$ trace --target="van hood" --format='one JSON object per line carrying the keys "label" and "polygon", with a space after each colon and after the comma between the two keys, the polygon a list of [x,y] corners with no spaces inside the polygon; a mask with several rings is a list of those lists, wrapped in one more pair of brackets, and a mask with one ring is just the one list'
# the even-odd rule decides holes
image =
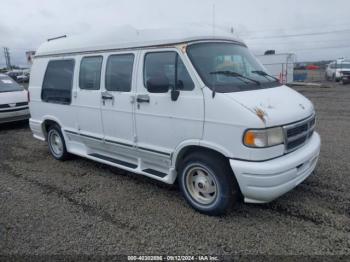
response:
{"label": "van hood", "polygon": [[312,103],[306,97],[286,86],[281,86],[279,87],[259,90],[240,92],[226,93],[229,97],[237,102],[254,114],[268,127],[287,124],[307,118],[314,113],[314,108]]}
{"label": "van hood", "polygon": [[6,104],[10,104],[24,102],[28,102],[27,93],[28,92],[24,90],[22,91],[4,92],[0,92],[0,103],[1,105]]}

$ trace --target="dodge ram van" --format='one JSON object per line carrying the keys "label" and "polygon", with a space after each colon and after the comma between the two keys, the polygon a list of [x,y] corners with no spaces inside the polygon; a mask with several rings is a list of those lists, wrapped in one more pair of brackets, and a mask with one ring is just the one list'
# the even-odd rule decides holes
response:
{"label": "dodge ram van", "polygon": [[269,75],[261,64],[257,61],[243,42],[231,36],[203,35],[182,31],[166,32],[154,30],[131,33],[112,32],[108,34],[67,37],[46,41],[37,51],[31,71],[30,88],[30,126],[35,138],[47,142],[49,151],[56,160],[63,160],[73,154],[152,178],[170,184],[177,182],[187,202],[198,211],[211,215],[222,214],[243,195],[245,203],[267,203],[288,192],[306,179],[315,170],[320,150],[320,136],[315,132],[316,116],[313,104],[306,98]]}

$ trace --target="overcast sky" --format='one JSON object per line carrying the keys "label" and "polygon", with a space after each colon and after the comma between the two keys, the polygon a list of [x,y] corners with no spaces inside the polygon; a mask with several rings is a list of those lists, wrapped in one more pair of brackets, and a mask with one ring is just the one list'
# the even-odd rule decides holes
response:
{"label": "overcast sky", "polygon": [[232,26],[235,32],[245,41],[255,54],[260,54],[269,49],[275,49],[277,53],[286,52],[293,52],[297,54],[298,61],[333,59],[341,57],[350,57],[350,0],[344,0],[239,0],[179,0],[175,1],[163,0],[30,0],[4,0],[0,9],[0,66],[5,64],[2,47],[6,46],[10,49],[12,64],[26,65],[25,51],[34,50],[44,41],[49,38],[65,34],[70,35],[86,33],[117,26],[130,25],[138,29],[164,27],[179,27],[193,25],[201,27],[210,27],[213,23],[213,5],[215,5],[215,23],[217,30],[228,30]]}

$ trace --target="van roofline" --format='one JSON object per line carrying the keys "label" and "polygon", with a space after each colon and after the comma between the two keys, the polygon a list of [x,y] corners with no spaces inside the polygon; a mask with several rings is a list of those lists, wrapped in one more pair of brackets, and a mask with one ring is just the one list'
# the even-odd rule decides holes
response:
{"label": "van roofline", "polygon": [[38,49],[34,58],[68,55],[83,53],[85,54],[90,53],[125,50],[131,50],[147,48],[154,48],[184,44],[197,41],[213,41],[217,40],[222,41],[229,41],[246,46],[244,42],[230,34],[226,33],[213,35],[207,32],[202,33],[197,31],[191,31],[191,29],[172,29],[138,30],[128,27],[126,28],[120,28],[116,30],[103,33],[79,35],[69,37],[59,38],[43,43]]}
{"label": "van roofline", "polygon": [[88,50],[84,51],[84,50],[79,51],[67,52],[60,52],[44,54],[39,54],[34,56],[34,59],[40,58],[55,57],[67,56],[82,55],[95,54],[111,52],[120,52],[131,51],[129,52],[145,49],[150,49],[165,48],[174,47],[180,45],[187,45],[195,43],[206,42],[228,42],[247,47],[248,46],[244,43],[240,41],[231,40],[222,38],[216,38],[206,39],[205,38],[201,39],[183,42],[174,42],[166,44],[150,45],[141,46],[133,47],[118,48],[102,49]]}

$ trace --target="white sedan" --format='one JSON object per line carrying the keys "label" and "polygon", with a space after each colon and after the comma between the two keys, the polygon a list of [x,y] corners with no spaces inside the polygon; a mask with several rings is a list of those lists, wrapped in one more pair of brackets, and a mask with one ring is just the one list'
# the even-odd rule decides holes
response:
{"label": "white sedan", "polygon": [[29,119],[30,116],[28,104],[28,93],[23,87],[16,83],[13,79],[6,75],[0,74],[0,123],[3,123],[19,121]]}

